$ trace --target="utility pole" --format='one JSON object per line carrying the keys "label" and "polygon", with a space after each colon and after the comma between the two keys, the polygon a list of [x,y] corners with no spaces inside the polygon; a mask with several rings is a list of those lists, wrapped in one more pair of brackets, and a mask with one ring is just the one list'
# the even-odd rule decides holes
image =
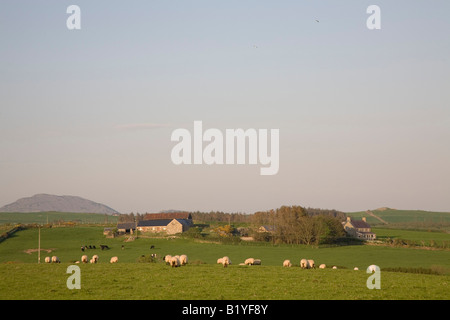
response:
{"label": "utility pole", "polygon": [[38,265],[40,262],[40,251],[41,253],[40,246],[40,225],[38,228]]}

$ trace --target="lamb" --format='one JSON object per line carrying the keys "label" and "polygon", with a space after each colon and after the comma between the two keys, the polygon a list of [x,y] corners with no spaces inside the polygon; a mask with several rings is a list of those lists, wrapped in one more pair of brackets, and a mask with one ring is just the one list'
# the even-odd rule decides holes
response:
{"label": "lamb", "polygon": [[185,255],[181,255],[179,259],[180,260],[180,264],[182,265],[186,265],[188,262],[188,257]]}
{"label": "lamb", "polygon": [[284,260],[283,265],[283,267],[291,267],[292,265],[290,261],[291,260]]}
{"label": "lamb", "polygon": [[179,267],[180,265],[180,261],[177,256],[175,256],[170,259],[170,263],[171,267]]}
{"label": "lamb", "polygon": [[88,256],[87,255],[83,255],[81,258],[81,262],[83,263],[87,263],[88,261]]}
{"label": "lamb", "polygon": [[91,258],[89,262],[92,264],[97,262],[93,259],[95,258]]}
{"label": "lamb", "polygon": [[300,267],[303,269],[309,268],[308,267],[308,261],[305,259],[301,259],[300,263]]}
{"label": "lamb", "polygon": [[325,264],[321,264],[319,267],[319,269],[325,269],[326,267],[326,265]]}
{"label": "lamb", "polygon": [[52,256],[51,261],[53,263],[60,263],[60,261],[58,257],[56,256]]}
{"label": "lamb", "polygon": [[118,262],[118,258],[119,257],[115,256],[110,259],[110,263],[117,263]]}
{"label": "lamb", "polygon": [[315,264],[314,260],[307,260],[308,264],[308,268],[315,268]]}
{"label": "lamb", "polygon": [[250,258],[246,259],[244,263],[246,264],[244,265],[253,265],[255,260],[254,258]]}

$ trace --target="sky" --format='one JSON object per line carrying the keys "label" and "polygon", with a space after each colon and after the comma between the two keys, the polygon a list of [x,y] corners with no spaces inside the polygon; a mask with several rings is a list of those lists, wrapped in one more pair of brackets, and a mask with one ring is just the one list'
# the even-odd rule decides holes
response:
{"label": "sky", "polygon": [[[19,1],[0,1],[0,206],[40,193],[78,196],[107,205],[120,212],[156,212],[169,209],[252,213],[288,205],[332,209],[348,212],[386,207],[450,212],[450,18],[450,4],[447,0],[427,1],[241,1]],[[171,161],[172,132],[181,127],[193,132],[194,121],[202,121],[204,129],[279,129],[279,171],[276,175],[262,176],[259,164],[223,165],[176,165]],[[379,5],[381,30],[369,30],[366,24],[369,5]],[[66,23],[71,14],[65,11],[72,3],[80,6],[80,30],[68,30]]]}

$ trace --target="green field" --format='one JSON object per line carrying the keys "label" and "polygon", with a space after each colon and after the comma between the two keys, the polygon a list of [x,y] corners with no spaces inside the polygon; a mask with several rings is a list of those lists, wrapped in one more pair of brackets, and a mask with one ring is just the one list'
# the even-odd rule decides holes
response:
{"label": "green field", "polygon": [[[426,227],[428,225],[441,223],[446,224],[450,223],[450,212],[437,212],[417,210],[403,210],[391,209],[390,208],[383,210],[372,210],[373,213],[381,218],[390,224],[410,223],[419,226],[422,224]],[[357,212],[351,212],[345,213],[352,218],[361,219],[362,217],[366,217],[368,223],[373,225],[377,225],[382,224],[378,219],[374,217],[369,215],[364,211]]]}
{"label": "green field", "polygon": [[[450,250],[430,250],[363,245],[318,248],[299,245],[278,245],[247,243],[228,245],[185,239],[147,238],[142,236],[131,242],[125,242],[123,237],[107,239],[102,235],[103,226],[76,226],[78,227],[41,228],[41,248],[52,252],[41,251],[41,262],[47,256],[57,255],[61,260],[61,264],[37,264],[37,257],[38,229],[29,229],[18,232],[0,244],[0,299],[287,299],[450,299],[449,283]],[[99,264],[81,265],[82,290],[68,290],[65,284],[69,275],[65,273],[68,266],[81,259],[81,254],[99,255]],[[137,263],[139,257],[155,253],[161,257],[165,255],[188,254],[190,265],[178,268],[171,268],[163,263]],[[382,290],[369,290],[366,286],[367,275],[364,270],[372,263],[380,266],[382,273]],[[429,268],[447,271],[440,275],[389,272],[382,269],[399,267],[406,268]],[[336,265],[339,269],[303,270],[298,266],[301,258],[314,259],[317,265],[323,263],[329,267]],[[248,257],[262,259],[262,266],[238,266]],[[229,256],[233,263],[228,269],[216,264],[216,259],[225,255]],[[92,249],[85,252],[80,251],[80,245],[94,245],[98,248],[100,244],[107,244],[111,250]],[[282,268],[283,259],[290,259],[295,266],[291,268]],[[108,260],[113,256],[119,256],[119,263],[111,265]],[[353,267],[358,267],[360,271],[354,271]]]}
{"label": "green field", "polygon": [[104,223],[117,224],[118,218],[119,217],[110,215],[91,213],[79,213],[57,212],[38,212],[24,213],[4,212],[0,212],[0,224],[40,224],[53,223],[57,224],[59,222],[66,221],[64,222],[72,221],[81,224],[93,224]]}

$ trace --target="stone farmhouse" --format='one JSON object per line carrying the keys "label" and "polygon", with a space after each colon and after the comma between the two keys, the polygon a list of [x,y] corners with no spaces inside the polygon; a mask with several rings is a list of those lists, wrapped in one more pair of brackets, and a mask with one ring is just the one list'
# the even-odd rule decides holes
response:
{"label": "stone farmhouse", "polygon": [[129,223],[124,223],[118,224],[117,228],[119,233],[129,233],[133,234],[136,230],[136,226],[139,232],[152,232],[154,233],[165,232],[168,234],[172,234],[181,233],[187,231],[193,224],[192,217],[190,213],[178,212],[173,213],[164,213],[146,214],[143,220],[137,222],[137,226],[135,222]]}
{"label": "stone farmhouse", "polygon": [[346,232],[351,236],[359,239],[366,240],[375,240],[376,238],[376,234],[371,231],[371,227],[367,222],[365,217],[362,218],[362,220],[352,220],[351,217],[347,217],[347,221],[343,223],[343,226]]}

